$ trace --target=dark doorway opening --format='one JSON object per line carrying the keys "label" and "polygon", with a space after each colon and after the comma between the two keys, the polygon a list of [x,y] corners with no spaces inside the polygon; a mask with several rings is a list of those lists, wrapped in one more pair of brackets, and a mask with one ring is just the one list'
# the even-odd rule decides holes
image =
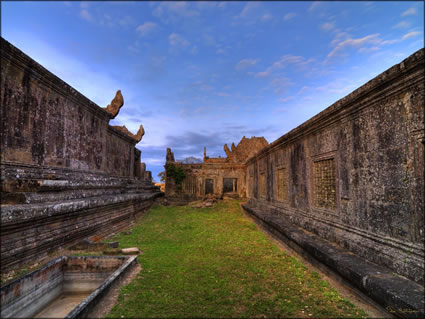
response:
{"label": "dark doorway opening", "polygon": [[213,180],[211,179],[206,179],[205,182],[205,193],[206,195],[211,194],[213,194]]}
{"label": "dark doorway opening", "polygon": [[237,192],[237,179],[235,178],[223,178],[223,193],[233,192]]}

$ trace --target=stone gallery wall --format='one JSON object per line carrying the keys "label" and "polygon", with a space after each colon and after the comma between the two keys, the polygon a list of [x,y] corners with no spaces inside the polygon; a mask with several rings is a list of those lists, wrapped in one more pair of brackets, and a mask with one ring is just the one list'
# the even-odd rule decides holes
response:
{"label": "stone gallery wall", "polygon": [[134,147],[144,133],[142,125],[137,135],[133,135],[124,127],[113,127],[109,125],[110,119],[116,116],[124,101],[120,92],[107,109],[99,107],[9,43],[1,38],[1,246],[1,270],[4,271],[44,257],[61,247],[65,247],[85,238],[98,240],[119,231],[151,206],[155,198],[163,194],[153,185],[144,164],[140,162],[142,152]]}
{"label": "stone gallery wall", "polygon": [[1,79],[1,110],[2,120],[1,143],[2,149],[8,152],[1,152],[1,160],[21,163],[89,170],[121,176],[133,176],[134,170],[134,148],[137,140],[109,126],[109,122],[114,116],[88,99],[2,38],[1,47]]}
{"label": "stone gallery wall", "polygon": [[266,213],[276,219],[284,219],[327,240],[335,242],[366,259],[388,267],[397,273],[408,277],[419,282],[423,281],[424,267],[424,50],[422,49],[378,76],[271,144],[247,162],[247,178],[249,202],[244,206],[259,216]]}

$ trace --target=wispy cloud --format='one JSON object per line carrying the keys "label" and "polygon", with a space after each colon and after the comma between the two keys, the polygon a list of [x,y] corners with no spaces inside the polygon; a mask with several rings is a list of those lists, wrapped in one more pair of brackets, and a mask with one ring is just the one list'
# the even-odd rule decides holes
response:
{"label": "wispy cloud", "polygon": [[406,21],[402,21],[392,27],[392,29],[406,28],[409,27],[410,24]]}
{"label": "wispy cloud", "polygon": [[143,24],[138,26],[136,29],[136,30],[141,36],[145,36],[149,34],[154,30],[157,28],[157,24],[152,22],[144,22]]}
{"label": "wispy cloud", "polygon": [[288,78],[284,77],[275,77],[270,83],[270,84],[273,89],[275,94],[281,94],[285,93],[288,89],[288,87],[294,84],[294,83],[289,80]]}
{"label": "wispy cloud", "polygon": [[217,96],[226,97],[230,97],[231,95],[231,94],[224,92],[220,92],[216,93]]}
{"label": "wispy cloud", "polygon": [[308,9],[308,11],[312,12],[313,11],[319,7],[321,4],[322,6],[322,2],[320,1],[314,1],[310,6]]}
{"label": "wispy cloud", "polygon": [[258,61],[257,59],[243,59],[239,61],[235,67],[236,70],[241,70],[246,68],[252,66],[256,65]]}
{"label": "wispy cloud", "polygon": [[177,33],[173,33],[169,35],[169,43],[171,46],[178,47],[186,47],[190,44],[189,41],[188,41],[178,34]]}
{"label": "wispy cloud", "polygon": [[93,17],[92,16],[87,9],[81,9],[80,12],[80,17],[84,19],[84,20],[91,21],[93,20]]}
{"label": "wispy cloud", "polygon": [[285,55],[275,62],[269,67],[264,71],[256,73],[256,77],[265,77],[269,76],[272,72],[278,69],[281,69],[289,65],[293,65],[302,68],[315,61],[311,58],[307,59],[301,56],[287,55]]}
{"label": "wispy cloud", "polygon": [[278,98],[277,101],[281,103],[285,103],[289,101],[294,99],[296,97],[292,96],[290,96],[286,97]]}
{"label": "wispy cloud", "polygon": [[267,13],[265,13],[265,14],[261,16],[260,20],[264,22],[269,21],[271,19],[272,19],[273,16],[271,14]]}
{"label": "wispy cloud", "polygon": [[417,12],[416,8],[412,7],[408,9],[401,14],[402,17],[413,15],[416,15],[417,13]]}
{"label": "wispy cloud", "polygon": [[87,2],[81,2],[80,5],[80,9],[79,16],[83,19],[87,21],[92,21],[93,19],[93,18],[88,8],[89,8],[89,3]]}
{"label": "wispy cloud", "polygon": [[410,32],[406,34],[402,37],[402,40],[408,39],[409,38],[414,37],[420,34],[420,32],[414,31],[412,32]]}
{"label": "wispy cloud", "polygon": [[345,40],[338,43],[334,49],[329,53],[327,57],[330,58],[336,56],[342,52],[345,48],[352,47],[358,47],[367,44],[376,44],[380,42],[378,33],[374,34],[368,35],[367,36],[360,38],[355,39],[351,38]]}
{"label": "wispy cloud", "polygon": [[331,22],[327,22],[322,24],[321,23],[320,28],[325,31],[329,31],[333,29],[335,26],[335,24]]}
{"label": "wispy cloud", "polygon": [[257,9],[260,5],[259,2],[248,2],[244,7],[238,16],[240,18],[245,18],[249,17],[252,13],[256,11],[256,7]]}
{"label": "wispy cloud", "polygon": [[296,16],[296,13],[291,12],[286,14],[283,16],[283,19],[286,21],[288,21],[292,19]]}
{"label": "wispy cloud", "polygon": [[163,2],[159,2],[158,6],[153,10],[152,14],[156,17],[162,17],[166,14],[172,15],[176,16],[187,17],[199,16],[199,12],[196,10],[189,8],[192,4],[185,1],[165,1]]}
{"label": "wispy cloud", "polygon": [[[344,55],[347,49],[352,48],[357,48],[359,53],[367,53],[380,50],[382,46],[393,44],[397,43],[416,36],[421,33],[417,31],[413,31],[404,35],[400,38],[385,40],[381,39],[379,33],[372,34],[361,38],[354,39],[349,36],[343,40],[334,39],[330,44],[336,47],[328,54],[326,59],[324,60],[324,64],[326,64],[333,58],[340,55]],[[344,35],[347,36],[347,34]]]}

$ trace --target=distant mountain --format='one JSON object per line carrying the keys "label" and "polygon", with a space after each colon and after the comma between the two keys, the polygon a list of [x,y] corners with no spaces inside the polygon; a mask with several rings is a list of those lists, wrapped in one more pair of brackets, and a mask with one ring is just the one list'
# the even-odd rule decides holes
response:
{"label": "distant mountain", "polygon": [[182,163],[187,164],[193,164],[202,163],[202,160],[198,158],[191,156],[192,157],[188,157],[181,161]]}

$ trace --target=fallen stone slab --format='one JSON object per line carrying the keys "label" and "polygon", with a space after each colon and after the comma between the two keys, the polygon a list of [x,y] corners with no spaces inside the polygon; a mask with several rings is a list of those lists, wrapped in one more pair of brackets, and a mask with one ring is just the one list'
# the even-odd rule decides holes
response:
{"label": "fallen stone slab", "polygon": [[133,247],[131,248],[125,248],[121,249],[121,253],[125,255],[137,255],[141,252],[140,251],[137,247]]}
{"label": "fallen stone slab", "polygon": [[266,230],[277,237],[291,248],[328,267],[343,279],[363,293],[375,302],[390,315],[402,318],[425,318],[425,303],[424,299],[425,293],[423,286],[407,278],[396,274],[387,268],[368,261],[356,255],[341,247],[333,245],[332,243],[317,236],[311,233],[306,232],[292,224],[287,220],[281,218],[277,218],[261,209],[254,207],[250,207],[247,203],[241,206]]}

